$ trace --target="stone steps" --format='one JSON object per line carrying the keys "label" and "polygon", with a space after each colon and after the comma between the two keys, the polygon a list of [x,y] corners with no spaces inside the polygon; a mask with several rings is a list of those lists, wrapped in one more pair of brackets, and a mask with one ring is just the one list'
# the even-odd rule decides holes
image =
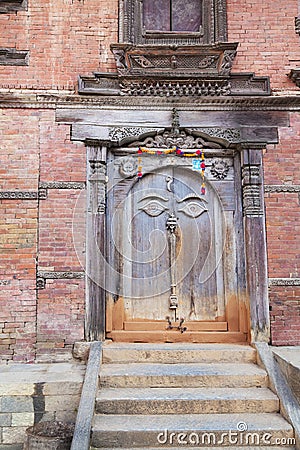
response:
{"label": "stone steps", "polygon": [[150,344],[106,343],[103,347],[103,363],[141,363],[162,363],[166,364],[191,363],[218,363],[222,362],[235,363],[256,363],[256,353],[255,349],[247,345],[231,344],[183,344],[179,343],[175,344],[162,343],[158,344]]}
{"label": "stone steps", "polygon": [[130,387],[186,387],[223,387],[234,388],[260,386],[267,386],[268,380],[266,372],[257,366],[249,363],[237,364],[228,363],[206,364],[191,363],[187,364],[139,363],[131,363],[127,364],[111,364],[103,365],[100,372],[100,383],[101,387],[117,387],[121,388]]}
{"label": "stone steps", "polygon": [[240,388],[236,389],[226,388],[131,388],[114,389],[110,388],[108,389],[101,389],[98,393],[96,400],[96,412],[100,414],[151,414],[155,411],[156,414],[198,414],[231,413],[237,412],[242,413],[277,412],[279,409],[279,399],[269,389],[263,388]]}
{"label": "stone steps", "polygon": [[[146,442],[149,447],[154,447],[158,444],[168,447],[179,445],[185,446],[193,444],[199,447],[210,444],[221,447],[236,443],[246,448],[251,448],[255,445],[259,446],[270,445],[277,439],[281,440],[293,437],[293,428],[278,414],[184,414],[177,415],[96,415],[94,425],[92,441],[92,445],[97,448],[107,447],[108,442],[111,448],[130,448],[143,447]],[[238,427],[248,428],[244,433],[238,431]],[[232,434],[230,438],[230,430],[232,430]],[[181,444],[182,440],[186,442]]]}
{"label": "stone steps", "polygon": [[240,449],[267,450],[279,448],[294,449],[293,428],[279,413],[279,399],[268,388],[268,377],[265,371],[256,365],[256,352],[251,346],[223,344],[113,344],[104,345],[103,358],[104,363],[100,371],[99,390],[97,395],[91,442],[91,449],[152,449],[156,448],[183,449],[202,448],[236,450]]}
{"label": "stone steps", "polygon": [[[251,450],[295,450],[294,446],[283,445],[279,446],[251,446]],[[241,447],[236,445],[228,447],[230,446],[214,447],[216,446],[204,447],[202,445],[200,450],[244,450],[248,447]],[[179,447],[166,447],[170,450],[195,450],[195,448],[200,448],[200,447],[187,447],[186,445],[182,445]],[[166,448],[165,446],[161,447],[157,446],[155,447],[136,447],[135,450],[162,450]],[[132,450],[132,448],[115,447],[116,450]],[[111,447],[102,447],[102,450],[111,450]],[[90,450],[96,450],[96,447],[90,447]],[[10,450],[9,448],[4,450]],[[21,450],[23,449],[15,449],[17,450]],[[1,448],[0,446],[0,450],[2,450]]]}

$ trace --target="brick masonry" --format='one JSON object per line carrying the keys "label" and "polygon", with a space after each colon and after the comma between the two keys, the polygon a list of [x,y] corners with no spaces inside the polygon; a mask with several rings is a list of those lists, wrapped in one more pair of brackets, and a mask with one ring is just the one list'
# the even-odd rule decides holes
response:
{"label": "brick masonry", "polygon": [[[27,362],[69,358],[73,343],[84,338],[84,279],[48,280],[44,290],[36,290],[36,270],[68,271],[79,272],[83,270],[72,236],[72,219],[81,191],[74,189],[48,189],[46,199],[0,199],[0,337],[1,359]],[[91,0],[87,1],[71,0],[44,1],[30,0],[27,10],[9,14],[0,14],[0,48],[12,48],[29,50],[29,66],[0,66],[0,89],[10,92],[13,97],[37,89],[41,92],[71,94],[76,91],[78,74],[88,75],[96,71],[115,71],[115,62],[108,46],[118,40],[118,1]],[[84,144],[71,142],[70,126],[55,123],[55,109],[41,109],[7,108],[0,110],[1,153],[0,180],[0,191],[23,191],[37,193],[40,182],[86,182],[86,156]],[[287,75],[299,62],[299,36],[295,33],[294,18],[297,14],[297,0],[262,2],[258,0],[247,2],[228,0],[228,28],[229,42],[239,42],[238,52],[233,68],[234,72],[253,72],[271,77],[271,87],[275,93],[286,93],[297,89]],[[267,192],[266,200],[269,274],[271,278],[299,278],[299,194],[295,192]],[[290,127],[279,129],[280,144],[268,147],[264,159],[266,185],[300,185],[300,179],[300,118],[298,112],[290,112]],[[299,287],[272,286],[270,290],[272,331],[272,342],[277,345],[300,344],[299,329]],[[78,252],[85,250],[81,241]]]}

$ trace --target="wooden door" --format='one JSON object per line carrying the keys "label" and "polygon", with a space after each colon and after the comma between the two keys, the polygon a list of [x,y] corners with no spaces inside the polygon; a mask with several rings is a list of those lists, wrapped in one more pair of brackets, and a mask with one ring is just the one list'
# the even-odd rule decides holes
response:
{"label": "wooden door", "polygon": [[[109,190],[108,251],[110,265],[114,267],[113,292],[108,293],[107,312],[107,336],[115,340],[136,341],[186,341],[203,342],[242,341],[246,339],[245,329],[241,330],[239,316],[239,303],[237,281],[237,258],[235,241],[236,225],[234,218],[235,202],[227,199],[220,184],[206,181],[206,195],[201,195],[201,175],[191,170],[190,164],[162,166],[160,161],[138,181],[129,178],[121,180],[117,177]],[[234,184],[233,179],[227,185],[230,197],[234,196]]]}

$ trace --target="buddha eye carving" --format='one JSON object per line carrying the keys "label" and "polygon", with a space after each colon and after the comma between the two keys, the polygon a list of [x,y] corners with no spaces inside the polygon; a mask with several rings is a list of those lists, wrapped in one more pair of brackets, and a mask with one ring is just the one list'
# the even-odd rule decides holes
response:
{"label": "buddha eye carving", "polygon": [[149,216],[156,217],[158,216],[165,211],[169,209],[168,208],[160,202],[156,200],[152,200],[148,202],[148,203],[138,209],[147,213]]}
{"label": "buddha eye carving", "polygon": [[196,201],[191,201],[178,210],[179,211],[183,212],[185,214],[190,217],[195,218],[199,217],[202,213],[206,212],[208,210],[203,205]]}

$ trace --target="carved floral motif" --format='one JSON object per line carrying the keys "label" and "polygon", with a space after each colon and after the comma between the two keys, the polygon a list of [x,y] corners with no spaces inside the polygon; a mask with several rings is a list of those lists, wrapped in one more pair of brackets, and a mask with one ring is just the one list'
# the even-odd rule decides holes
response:
{"label": "carved floral motif", "polygon": [[123,158],[122,158],[119,170],[121,176],[126,178],[127,177],[133,177],[137,172],[138,166],[136,158],[130,157],[131,156]]}
{"label": "carved floral motif", "polygon": [[223,148],[220,144],[208,140],[203,137],[199,136],[194,136],[183,130],[178,130],[178,133],[174,133],[174,130],[166,130],[162,133],[152,137],[148,137],[141,142],[135,142],[130,145],[132,147],[140,146],[144,147],[153,148],[171,148],[175,146],[181,149],[185,149],[218,148]]}
{"label": "carved floral motif", "polygon": [[212,162],[211,173],[215,178],[219,180],[223,180],[227,177],[230,167],[227,161],[218,159],[217,159]]}

